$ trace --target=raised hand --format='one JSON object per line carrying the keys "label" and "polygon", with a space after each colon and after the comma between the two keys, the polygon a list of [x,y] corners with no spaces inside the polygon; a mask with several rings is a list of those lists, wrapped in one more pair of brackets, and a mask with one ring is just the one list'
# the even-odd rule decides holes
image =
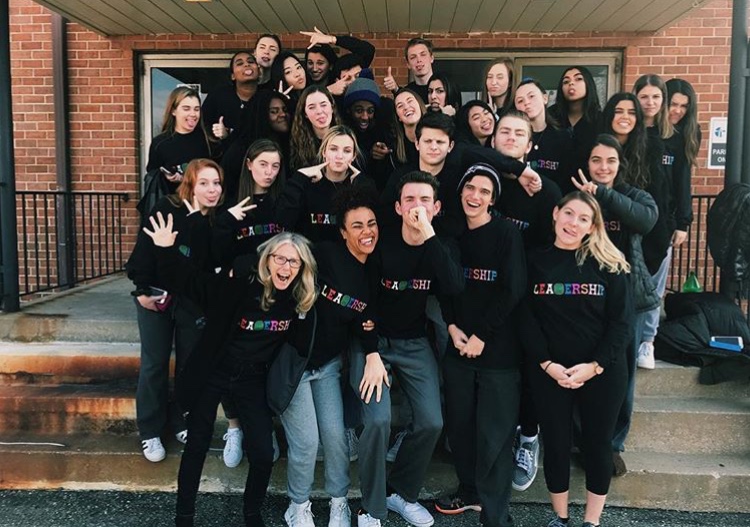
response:
{"label": "raised hand", "polygon": [[335,45],[337,41],[336,36],[327,34],[321,31],[316,27],[314,27],[314,31],[302,31],[299,33],[310,38],[310,43],[306,49],[310,49],[315,46],[324,44],[331,45]]}
{"label": "raised hand", "polygon": [[192,203],[190,202],[186,199],[183,200],[183,204],[184,204],[188,211],[188,216],[197,212],[200,212],[200,206],[196,197],[194,195]]}
{"label": "raised hand", "polygon": [[223,123],[224,118],[222,115],[219,119],[218,123],[214,123],[212,126],[212,131],[215,137],[219,139],[224,139],[229,136],[229,132],[228,128]]}
{"label": "raised hand", "polygon": [[288,99],[289,97],[289,93],[293,90],[293,86],[290,85],[285,91],[283,88],[283,80],[279,81],[279,85],[277,91],[277,92]]}
{"label": "raised hand", "polygon": [[581,169],[578,169],[578,175],[581,182],[577,181],[575,177],[571,177],[571,180],[575,187],[580,191],[588,193],[596,197],[597,184],[592,181],[588,181],[585,175]]}
{"label": "raised hand", "polygon": [[372,158],[376,160],[381,160],[385,158],[391,151],[385,143],[381,142],[377,142],[373,144],[371,151]]}
{"label": "raised hand", "polygon": [[398,91],[399,87],[394,78],[392,74],[392,68],[393,67],[389,66],[387,76],[384,77],[384,87],[389,90],[393,92]]}
{"label": "raised hand", "polygon": [[239,221],[245,218],[247,212],[258,207],[254,204],[247,205],[247,203],[252,198],[248,196],[244,199],[228,210],[228,211],[235,219]]}
{"label": "raised hand", "polygon": [[172,213],[168,214],[166,222],[161,212],[157,212],[156,217],[150,215],[149,220],[154,230],[150,230],[146,227],[143,228],[143,232],[151,238],[156,246],[161,247],[170,247],[174,245],[178,232],[173,230],[173,220]]}

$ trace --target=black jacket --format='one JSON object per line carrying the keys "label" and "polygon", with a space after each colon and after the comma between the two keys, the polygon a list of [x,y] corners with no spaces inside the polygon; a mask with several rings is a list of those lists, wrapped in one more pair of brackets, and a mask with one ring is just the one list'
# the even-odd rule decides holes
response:
{"label": "black jacket", "polygon": [[617,244],[631,266],[631,282],[633,290],[634,307],[636,312],[648,311],[660,304],[660,298],[657,293],[644,259],[642,245],[642,236],[648,233],[656,223],[659,211],[655,202],[651,195],[644,191],[623,183],[617,185],[611,189],[600,185],[597,189],[596,197],[602,208],[606,224],[611,226],[616,223],[619,234]]}

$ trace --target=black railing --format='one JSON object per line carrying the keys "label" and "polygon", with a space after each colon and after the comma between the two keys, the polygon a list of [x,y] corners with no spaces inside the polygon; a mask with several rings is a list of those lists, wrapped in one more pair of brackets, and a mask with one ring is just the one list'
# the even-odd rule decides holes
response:
{"label": "black railing", "polygon": [[719,292],[719,271],[710,254],[707,243],[707,214],[716,197],[715,195],[694,195],[692,201],[693,205],[694,221],[689,228],[687,240],[673,252],[670,273],[668,277],[667,290],[674,292],[680,291],[690,272],[695,272],[696,276],[704,291]]}
{"label": "black railing", "polygon": [[[694,195],[693,202],[694,222],[689,228],[687,241],[673,252],[671,266],[667,284],[667,290],[673,292],[680,292],[690,272],[694,272],[704,292],[720,292],[720,270],[716,265],[710,253],[707,242],[707,218],[708,212],[717,195]],[[741,309],[750,325],[750,302],[747,298],[743,298],[738,294],[734,299]]]}
{"label": "black railing", "polygon": [[82,282],[116,273],[123,269],[123,204],[128,201],[127,193],[43,191],[17,191],[17,208],[19,231],[19,290],[21,296],[70,287]]}

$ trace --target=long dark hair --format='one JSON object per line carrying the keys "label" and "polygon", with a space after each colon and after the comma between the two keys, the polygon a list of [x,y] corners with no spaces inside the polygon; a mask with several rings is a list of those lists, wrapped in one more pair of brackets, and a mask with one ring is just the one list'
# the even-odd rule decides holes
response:
{"label": "long dark hair", "polygon": [[285,183],[285,168],[283,152],[278,144],[271,140],[267,139],[258,139],[249,146],[244,157],[242,169],[239,184],[238,201],[249,197],[248,205],[253,203],[254,189],[254,180],[251,172],[247,165],[247,161],[254,161],[260,154],[268,152],[275,152],[279,154],[281,165],[277,176],[268,191],[269,196],[275,201],[280,194]]}
{"label": "long dark hair", "polygon": [[[476,137],[474,136],[469,124],[469,113],[472,108],[476,107],[480,107],[492,114],[494,119],[494,113],[490,107],[486,102],[478,100],[473,100],[468,102],[461,107],[456,115],[456,139],[471,144],[480,144]],[[486,144],[482,144],[481,146],[487,146],[491,140],[492,134],[488,138]],[[496,123],[497,125],[497,119],[495,119]]]}
{"label": "long dark hair", "polygon": [[667,108],[671,105],[671,100],[674,94],[682,94],[688,98],[688,107],[685,115],[676,126],[683,135],[685,146],[685,154],[687,158],[692,165],[696,165],[696,160],[700,146],[700,130],[697,117],[697,100],[695,90],[689,82],[678,78],[667,80],[666,85],[668,95]]}
{"label": "long dark hair", "polygon": [[643,111],[637,98],[634,94],[626,92],[620,92],[613,95],[606,104],[602,114],[602,131],[607,134],[615,135],[612,125],[617,104],[622,101],[629,101],[633,103],[636,114],[636,123],[634,128],[629,134],[623,148],[624,155],[628,162],[627,182],[639,188],[644,189],[648,187],[651,181],[650,166],[648,158],[648,139],[644,119]]}
{"label": "long dark hair", "polygon": [[[446,74],[442,73],[434,73],[430,78],[427,85],[429,90],[429,86],[433,81],[437,81],[441,82],[446,94],[446,105],[451,105],[457,112],[461,105],[461,94],[456,86]],[[429,102],[425,100],[425,103],[429,110]]]}
{"label": "long dark hair", "polygon": [[637,96],[639,92],[647,86],[652,86],[657,88],[661,91],[662,97],[662,106],[660,110],[656,115],[654,119],[654,124],[662,139],[668,139],[673,135],[674,130],[668,118],[668,110],[669,98],[666,85],[662,78],[655,74],[645,74],[638,78],[634,84],[632,92]]}
{"label": "long dark hair", "polygon": [[598,120],[601,115],[601,107],[595,82],[591,73],[585,66],[572,66],[565,69],[560,78],[557,88],[557,98],[556,103],[558,112],[556,116],[565,127],[570,126],[568,115],[570,111],[570,104],[563,94],[563,80],[566,74],[572,70],[578,70],[583,77],[586,88],[586,94],[583,100],[583,114],[582,119],[594,125],[598,124]]}
{"label": "long dark hair", "polygon": [[[284,78],[284,63],[287,58],[292,58],[299,63],[303,70],[306,80],[306,87],[311,85],[312,81],[305,64],[293,53],[289,51],[282,51],[276,57],[271,67],[271,72],[270,76],[271,88],[275,90],[279,88],[279,82],[283,82],[283,89],[285,90],[289,87]],[[297,90],[293,90],[290,94],[295,93]]]}
{"label": "long dark hair", "polygon": [[489,99],[487,87],[487,76],[492,67],[499,64],[505,66],[508,73],[508,90],[502,107],[497,109],[497,115],[500,117],[509,110],[514,108],[514,96],[515,92],[514,73],[514,62],[512,58],[508,57],[500,57],[487,64],[483,71],[482,78],[482,100],[486,101]]}

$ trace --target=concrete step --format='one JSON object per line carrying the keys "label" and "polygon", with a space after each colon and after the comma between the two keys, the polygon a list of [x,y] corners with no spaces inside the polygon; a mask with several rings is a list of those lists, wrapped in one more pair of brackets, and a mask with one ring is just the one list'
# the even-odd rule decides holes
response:
{"label": "concrete step", "polygon": [[0,385],[29,384],[101,383],[107,381],[137,379],[140,362],[140,344],[123,342],[60,342],[38,343],[0,342]]}
{"label": "concrete step", "polygon": [[[0,446],[0,489],[43,489],[58,488],[80,490],[87,489],[150,491],[175,491],[181,448],[175,441],[167,444],[168,456],[163,462],[155,464],[147,462],[141,454],[138,440],[135,436],[89,435],[71,435],[56,437],[15,435],[4,438]],[[608,500],[609,505],[649,508],[704,511],[750,512],[750,501],[743,498],[750,495],[750,458],[745,455],[694,454],[690,455],[643,452],[629,452],[624,455],[630,471],[624,476],[613,480]],[[204,467],[201,490],[205,492],[242,492],[247,469],[246,460],[236,469],[226,468],[220,458],[221,441],[217,439]],[[452,466],[444,454],[437,453],[431,464],[422,491],[422,498],[429,500],[454,490],[457,483]],[[513,493],[513,500],[520,502],[549,502],[541,467],[537,480],[525,493]],[[283,495],[286,491],[286,460],[283,453],[273,472],[269,492]],[[580,467],[574,465],[571,475],[571,498],[580,504],[585,498],[584,474]],[[322,463],[317,464],[313,497],[324,497]],[[352,487],[350,497],[359,498],[357,462],[351,464]],[[16,442],[33,443],[45,442],[62,445],[20,444]]]}
{"label": "concrete step", "polygon": [[120,274],[91,284],[78,287],[24,304],[21,311],[17,313],[7,313],[0,315],[0,340],[27,342],[41,341],[110,342],[139,342],[135,307],[130,292],[133,288],[132,284],[124,275]]}
{"label": "concrete step", "polygon": [[698,383],[699,368],[676,365],[661,361],[656,361],[656,368],[652,370],[638,369],[636,373],[636,395],[651,396],[718,398],[728,399],[733,398],[750,398],[750,378],[743,381],[728,381],[713,385],[704,385]]}
{"label": "concrete step", "polygon": [[15,431],[51,434],[87,433],[108,432],[120,434],[128,434],[136,431],[135,394],[135,383],[108,383],[103,385],[0,386],[0,433],[6,434]]}
{"label": "concrete step", "polygon": [[750,456],[750,398],[726,400],[714,398],[648,397],[636,397],[632,425],[625,448],[643,451],[678,453],[687,453],[742,454]]}

